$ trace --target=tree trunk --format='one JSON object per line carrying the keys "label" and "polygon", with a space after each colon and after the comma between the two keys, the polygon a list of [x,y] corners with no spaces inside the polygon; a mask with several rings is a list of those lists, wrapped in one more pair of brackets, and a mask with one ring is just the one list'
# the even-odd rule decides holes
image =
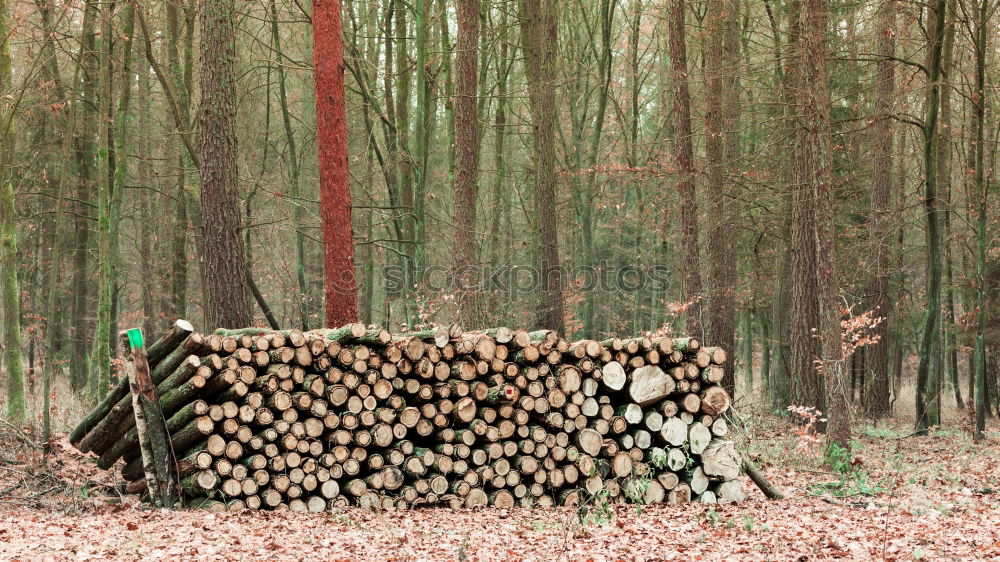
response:
{"label": "tree trunk", "polygon": [[677,184],[681,218],[681,244],[684,257],[684,299],[688,306],[685,312],[686,334],[704,339],[701,327],[701,297],[702,289],[698,235],[698,222],[695,177],[694,155],[686,45],[685,0],[671,0],[669,17],[670,23],[669,50],[673,96],[674,131],[675,138],[674,159],[679,175]]}
{"label": "tree trunk", "polygon": [[[939,205],[937,191],[937,161],[935,149],[941,86],[939,82],[940,77],[945,20],[946,0],[937,0],[933,7],[928,72],[928,81],[923,132],[924,174],[924,193],[923,201],[926,214],[928,257],[926,268],[927,290],[926,305],[918,354],[919,354],[915,399],[916,405],[916,420],[915,427],[918,432],[926,432],[928,427],[939,423],[940,410],[933,406],[937,401],[936,365],[939,359],[940,331],[940,301],[942,270],[941,237],[939,229]],[[932,400],[932,406],[928,407],[927,400],[929,396]]]}
{"label": "tree trunk", "polygon": [[82,66],[82,98],[80,104],[82,119],[80,142],[74,143],[78,165],[77,194],[74,208],[75,220],[75,241],[73,265],[73,285],[76,289],[71,292],[72,304],[70,374],[72,387],[78,391],[86,386],[90,370],[88,340],[90,332],[88,314],[92,285],[92,275],[90,269],[90,234],[92,215],[92,194],[95,172],[93,163],[97,159],[95,139],[101,126],[99,112],[100,104],[98,92],[100,72],[99,45],[95,28],[100,9],[98,1],[87,1],[85,5],[81,40],[80,59]]}
{"label": "tree trunk", "polygon": [[[943,399],[943,389],[946,384],[951,388],[957,407],[964,408],[964,403],[958,378],[958,351],[955,297],[957,289],[954,282],[952,240],[953,190],[952,181],[952,90],[954,86],[952,79],[953,59],[956,25],[948,24],[945,31],[942,59],[942,83],[940,123],[936,148],[938,161],[938,177],[939,189],[943,195],[945,209],[942,212],[945,267],[944,265],[946,299],[944,305],[944,315],[941,321],[942,328],[941,332],[942,352],[939,362],[939,390],[938,403]],[[950,0],[948,10],[954,18],[955,1]]]}
{"label": "tree trunk", "polygon": [[869,385],[864,392],[866,413],[877,420],[889,414],[889,327],[893,312],[893,302],[888,298],[892,215],[893,141],[894,137],[892,109],[895,81],[895,62],[889,59],[894,55],[896,15],[895,0],[889,0],[882,3],[877,14],[877,53],[880,58],[876,64],[875,104],[872,131],[873,179],[869,234],[872,274],[868,290],[869,298],[867,307],[883,320],[872,330],[872,336],[880,339],[870,351],[866,364]]}
{"label": "tree trunk", "polygon": [[[18,423],[25,419],[25,396],[23,362],[21,352],[20,297],[17,271],[19,267],[16,246],[16,220],[13,184],[4,176],[0,185],[0,269],[2,273],[0,292],[3,311],[4,354],[2,358],[6,366],[7,382],[6,413],[8,418]],[[0,0],[0,36],[5,38],[0,51],[0,92],[7,92],[11,78],[7,28],[7,8],[5,0]],[[0,135],[0,161],[6,171],[13,146],[13,137],[7,127]]]}
{"label": "tree trunk", "polygon": [[846,361],[842,345],[840,301],[838,279],[836,274],[834,230],[835,204],[833,194],[832,161],[833,157],[830,124],[830,100],[827,83],[827,43],[828,9],[827,0],[808,0],[803,22],[803,75],[809,77],[810,85],[804,92],[803,109],[805,134],[801,137],[805,143],[802,152],[809,155],[811,162],[801,161],[809,166],[803,173],[809,178],[808,189],[813,193],[815,213],[814,229],[816,244],[816,273],[818,280],[819,335],[821,340],[820,362],[826,395],[827,410],[826,447],[836,445],[849,450],[851,435],[850,415],[844,376]]}
{"label": "tree trunk", "polygon": [[[6,365],[7,379],[6,416],[17,423],[25,420],[25,386],[21,341],[21,315],[18,273],[19,264],[17,254],[15,198],[13,184],[7,171],[14,160],[13,115],[5,115],[0,129],[0,272],[0,305],[3,309],[3,354],[0,358]],[[13,84],[10,51],[10,30],[8,26],[8,8],[6,0],[0,0],[0,73],[0,95],[9,96],[13,90]]]}
{"label": "tree trunk", "polygon": [[[709,232],[708,252],[709,256],[709,293],[711,297],[708,332],[713,344],[729,350],[734,350],[735,332],[735,291],[736,277],[735,248],[736,238],[733,234],[736,216],[735,211],[736,183],[733,171],[738,167],[738,128],[739,78],[738,74],[739,46],[739,2],[732,0],[721,0],[709,4],[707,15],[710,43],[706,57],[708,76],[708,114],[706,118],[706,153],[709,168],[708,177],[713,227]],[[734,362],[725,366],[726,375],[722,383],[730,393],[735,395]]]}
{"label": "tree trunk", "polygon": [[985,341],[986,326],[985,299],[987,289],[986,278],[987,249],[989,242],[987,228],[987,219],[989,187],[985,177],[985,89],[986,61],[988,32],[989,4],[988,0],[981,0],[976,18],[974,47],[976,62],[976,96],[973,101],[976,118],[975,173],[975,186],[978,191],[978,215],[976,225],[976,277],[977,281],[975,301],[977,316],[973,377],[975,381],[976,437],[981,438],[985,436],[985,418],[988,410],[986,377],[987,373]]}
{"label": "tree trunk", "polygon": [[[814,363],[818,355],[818,346],[813,331],[820,328],[815,230],[816,213],[810,171],[816,163],[805,128],[796,118],[795,127],[794,163],[791,192],[791,241],[790,350],[789,375],[792,388],[791,397],[795,405],[825,409],[819,374]],[[806,46],[802,21],[802,3],[796,0],[789,8],[789,53],[793,61],[790,67],[788,86],[792,89],[793,106],[800,114],[803,103],[804,89],[810,80],[805,73]]]}
{"label": "tree trunk", "polygon": [[237,142],[234,129],[235,113],[235,5],[233,0],[204,0],[201,15],[201,80],[200,137],[199,142],[203,244],[206,267],[206,285],[204,289],[208,324],[213,327],[243,327],[251,324],[249,293],[246,283],[246,257],[240,222],[237,158]]}
{"label": "tree trunk", "polygon": [[453,223],[454,281],[457,285],[461,322],[466,329],[475,329],[479,317],[475,292],[469,284],[480,281],[471,268],[476,262],[477,241],[475,200],[477,190],[478,164],[477,82],[479,23],[479,0],[459,0],[457,9],[458,31],[456,46],[456,75],[455,122],[454,126],[456,171],[454,182],[454,214]]}
{"label": "tree trunk", "polygon": [[354,251],[348,154],[340,0],[313,0],[314,60],[318,154],[320,174],[320,197],[323,232],[326,317],[326,326],[333,327],[357,321],[357,314]]}
{"label": "tree trunk", "polygon": [[534,141],[533,157],[536,185],[534,196],[538,228],[537,232],[539,292],[541,296],[538,325],[560,332],[564,331],[562,280],[559,261],[556,203],[556,140],[555,131],[556,107],[555,103],[557,36],[557,20],[558,0],[527,1],[522,2],[522,36],[528,82],[528,91]]}
{"label": "tree trunk", "polygon": [[303,332],[308,330],[308,317],[310,310],[306,280],[305,265],[304,201],[301,194],[300,175],[297,147],[293,132],[287,98],[285,65],[278,25],[278,15],[275,0],[270,0],[269,4],[272,47],[275,53],[275,65],[278,75],[278,86],[279,100],[282,113],[282,122],[286,138],[289,169],[289,178],[293,208],[293,226],[295,230],[295,260],[294,265],[298,291],[295,299],[298,304],[299,324]]}

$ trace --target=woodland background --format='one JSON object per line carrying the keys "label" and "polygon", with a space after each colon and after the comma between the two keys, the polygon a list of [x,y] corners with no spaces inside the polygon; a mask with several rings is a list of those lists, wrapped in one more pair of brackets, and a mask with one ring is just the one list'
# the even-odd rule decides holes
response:
{"label": "woodland background", "polygon": [[[978,402],[979,424],[1000,407],[995,352],[999,337],[995,293],[1000,276],[994,166],[1000,134],[995,95],[997,4],[994,0],[873,1],[815,0],[561,0],[387,0],[302,3],[297,0],[108,1],[0,0],[2,116],[4,279],[21,283],[3,300],[8,373],[14,348],[22,350],[31,416],[53,385],[85,403],[108,387],[119,328],[138,325],[155,335],[174,318],[188,318],[205,329],[241,323],[310,329],[334,322],[324,310],[324,251],[353,252],[358,320],[398,329],[459,322],[468,330],[498,325],[555,328],[576,339],[654,331],[696,335],[737,357],[727,384],[743,397],[781,409],[791,404],[854,412],[856,416],[911,415],[919,429],[940,424],[941,408]],[[349,180],[351,240],[323,235],[316,114],[319,44],[339,40],[343,49]],[[508,267],[536,273],[539,285],[526,292],[508,283],[475,289],[473,269],[491,275]],[[342,37],[321,36],[311,25],[318,9],[341,14]],[[7,415],[19,418],[17,377],[8,376]],[[669,272],[666,284],[630,282],[653,270]],[[814,363],[835,360],[837,375],[824,377]],[[588,274],[619,280],[591,290]]]}

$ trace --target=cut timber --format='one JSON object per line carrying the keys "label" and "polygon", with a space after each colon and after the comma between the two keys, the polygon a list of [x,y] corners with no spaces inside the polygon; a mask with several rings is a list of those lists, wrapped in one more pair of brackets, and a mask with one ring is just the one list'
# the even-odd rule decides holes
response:
{"label": "cut timber", "polygon": [[367,332],[366,326],[360,323],[351,323],[329,331],[324,334],[325,338],[332,341],[345,342],[356,340],[365,336]]}
{"label": "cut timber", "polygon": [[713,436],[720,437],[725,437],[728,433],[728,425],[724,418],[716,418],[711,425],[711,429]]}
{"label": "cut timber", "polygon": [[667,453],[667,457],[666,464],[668,469],[675,472],[678,472],[686,468],[687,462],[687,457],[681,448],[676,447],[671,449]]}
{"label": "cut timber", "polygon": [[603,440],[602,435],[594,429],[586,428],[579,431],[576,435],[576,445],[586,454],[595,457],[600,453]]}
{"label": "cut timber", "polygon": [[707,427],[699,423],[695,423],[690,426],[689,436],[690,450],[692,454],[702,454],[709,445],[712,439],[711,432]]}
{"label": "cut timber", "polygon": [[673,472],[662,472],[657,476],[657,480],[663,489],[668,491],[677,486],[680,482],[678,475]]}
{"label": "cut timber", "polygon": [[726,352],[723,348],[719,347],[706,347],[702,348],[705,352],[709,354],[712,363],[717,365],[721,365],[726,363],[728,356]]}
{"label": "cut timber", "polygon": [[710,365],[700,371],[700,377],[703,382],[712,384],[720,382],[724,376],[725,372],[723,368],[717,365]]}
{"label": "cut timber", "polygon": [[705,492],[708,488],[709,484],[709,480],[701,466],[697,466],[692,473],[689,484],[691,488],[692,493],[699,495]]}
{"label": "cut timber", "polygon": [[[76,445],[106,416],[117,403],[129,394],[129,388],[127,379],[122,379],[114,389],[108,393],[97,407],[92,411],[74,428],[69,437],[71,442]],[[179,318],[168,331],[147,350],[147,361],[154,369],[168,355],[180,346],[193,332],[193,326],[187,321]]]}
{"label": "cut timber", "polygon": [[688,434],[688,426],[678,417],[667,418],[661,429],[660,434],[663,440],[667,443],[675,447],[680,447],[687,440]]}
{"label": "cut timber", "polygon": [[711,386],[701,391],[700,399],[700,412],[714,416],[719,416],[729,409],[731,401],[729,394],[725,389],[719,386]]}
{"label": "cut timber", "polygon": [[659,367],[655,365],[648,365],[634,370],[631,374],[628,389],[629,398],[640,406],[645,406],[661,400],[674,391],[677,383]]}
{"label": "cut timber", "polygon": [[741,480],[730,480],[719,485],[715,492],[719,502],[723,503],[742,502],[745,498],[745,494]]}
{"label": "cut timber", "polygon": [[641,422],[643,418],[643,409],[637,404],[632,403],[617,407],[614,415],[623,417],[629,424],[637,424]]}
{"label": "cut timber", "polygon": [[[388,510],[437,505],[547,506],[592,503],[595,494],[612,502],[721,501],[722,496],[740,496],[736,486],[719,489],[728,477],[710,474],[728,427],[717,395],[720,353],[695,341],[648,337],[570,342],[551,330],[534,333],[497,329],[469,332],[448,328],[396,334],[357,325],[327,339],[328,329],[280,332],[253,328],[205,337],[192,332],[152,366],[169,405],[167,428],[179,459],[175,475],[186,482],[190,497],[225,498],[224,509],[327,510],[354,505]],[[92,442],[106,442],[98,462],[106,466],[123,459],[127,492],[145,494],[146,482],[129,403],[114,425],[99,416],[94,423],[109,430]]]}
{"label": "cut timber", "polygon": [[743,461],[743,469],[750,478],[765,495],[769,499],[775,500],[778,499],[784,499],[784,494],[768,480],[759,467],[749,459],[745,458]]}
{"label": "cut timber", "polygon": [[680,504],[689,503],[691,500],[691,490],[689,485],[685,483],[680,483],[668,493],[667,499],[667,503],[674,504]]}
{"label": "cut timber", "polygon": [[610,390],[614,391],[618,391],[623,389],[627,381],[627,377],[624,369],[621,364],[616,361],[612,361],[605,364],[601,369],[601,384]]}
{"label": "cut timber", "polygon": [[691,393],[687,393],[682,397],[680,404],[680,408],[685,412],[692,414],[699,412],[701,405],[701,399],[697,394]]}
{"label": "cut timber", "polygon": [[201,470],[189,476],[182,481],[181,485],[185,493],[193,496],[200,493],[201,494],[215,489],[219,482],[218,477],[214,471],[210,470]]}
{"label": "cut timber", "polygon": [[666,493],[664,488],[658,480],[656,479],[648,481],[642,494],[642,503],[648,505],[663,502],[666,496]]}
{"label": "cut timber", "polygon": [[615,477],[624,478],[632,474],[633,464],[631,457],[626,452],[620,452],[615,455],[612,461],[612,471]]}
{"label": "cut timber", "polygon": [[673,341],[674,349],[680,351],[686,355],[693,353],[700,347],[700,341],[694,337],[688,337],[684,338],[675,338]]}
{"label": "cut timber", "polygon": [[701,454],[702,465],[706,475],[726,481],[738,479],[743,459],[731,441],[719,439],[713,439]]}
{"label": "cut timber", "polygon": [[489,500],[487,494],[480,488],[473,488],[465,498],[464,506],[468,508],[487,505]]}

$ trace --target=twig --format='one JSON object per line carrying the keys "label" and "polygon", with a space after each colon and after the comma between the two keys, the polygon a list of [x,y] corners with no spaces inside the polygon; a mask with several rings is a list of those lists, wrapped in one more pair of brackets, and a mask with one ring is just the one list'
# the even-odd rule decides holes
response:
{"label": "twig", "polygon": [[6,420],[0,419],[0,423],[12,430],[14,436],[24,444],[37,450],[42,448],[36,443],[28,436],[24,432],[24,431]]}
{"label": "twig", "polygon": [[870,505],[874,505],[878,507],[882,507],[890,509],[893,507],[889,504],[885,504],[873,501],[865,502],[858,501],[849,503],[836,500],[826,496],[819,498],[823,501],[830,504],[845,507],[860,508],[864,508]]}

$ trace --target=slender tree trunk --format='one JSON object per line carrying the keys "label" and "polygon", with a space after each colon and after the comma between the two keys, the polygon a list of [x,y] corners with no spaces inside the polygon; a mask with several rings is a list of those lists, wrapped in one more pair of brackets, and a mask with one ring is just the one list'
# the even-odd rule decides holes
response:
{"label": "slender tree trunk", "polygon": [[308,318],[310,311],[305,265],[304,201],[301,194],[300,175],[297,147],[291,123],[291,118],[287,101],[285,64],[278,25],[278,15],[275,0],[270,0],[269,5],[271,20],[270,25],[272,44],[275,53],[278,78],[278,90],[287,147],[286,146],[293,206],[293,227],[295,231],[295,260],[294,265],[298,290],[297,298],[300,328],[308,330]]}
{"label": "slender tree trunk", "polygon": [[339,0],[313,0],[314,64],[316,96],[316,121],[320,178],[320,197],[323,234],[326,316],[326,326],[333,327],[357,321],[357,311],[353,234],[348,156],[341,16]]}
{"label": "slender tree trunk", "polygon": [[985,99],[986,64],[989,10],[989,0],[980,0],[975,21],[975,39],[974,43],[975,61],[976,97],[972,100],[976,117],[975,139],[975,185],[978,191],[978,203],[976,227],[976,284],[975,309],[977,318],[974,357],[974,364],[976,423],[975,433],[978,439],[985,437],[985,419],[988,409],[986,377],[987,373],[987,360],[985,344],[986,322],[985,296],[987,291],[986,276],[986,258],[988,242],[987,219],[989,187],[985,177],[985,136],[984,132],[986,104]]}
{"label": "slender tree trunk", "polygon": [[[671,0],[669,16],[670,25],[669,44],[673,98],[673,115],[675,140],[674,147],[674,159],[678,172],[678,193],[680,205],[681,243],[684,260],[684,299],[688,306],[685,312],[687,334],[703,338],[701,323],[702,306],[700,301],[702,294],[698,232],[697,197],[695,189],[695,176],[694,155],[687,59],[685,14],[686,0]],[[664,221],[668,220],[665,209]]]}
{"label": "slender tree trunk", "polygon": [[555,96],[555,62],[557,43],[557,20],[558,0],[525,0],[522,4],[522,24],[523,48],[527,69],[529,102],[534,140],[533,158],[536,184],[534,195],[538,221],[538,275],[541,298],[538,323],[548,329],[564,332],[562,284],[558,247],[556,203],[556,147],[555,124],[556,113]]}
{"label": "slender tree trunk", "polygon": [[236,158],[237,142],[234,129],[235,113],[235,0],[205,0],[201,11],[201,80],[200,137],[199,142],[203,243],[206,266],[206,285],[204,289],[209,326],[232,328],[250,326],[251,320],[245,248],[240,226],[238,174]]}
{"label": "slender tree trunk", "polygon": [[172,144],[172,157],[176,183],[174,187],[174,225],[172,231],[171,298],[171,314],[178,318],[186,318],[188,298],[187,292],[188,274],[187,240],[189,233],[188,198],[185,185],[187,179],[184,141],[182,137],[190,130],[189,121],[189,91],[185,83],[180,51],[183,39],[180,16],[176,2],[167,2],[165,6],[168,32],[168,40],[165,45],[170,81],[177,96],[178,112],[177,135]]}
{"label": "slender tree trunk", "polygon": [[[409,51],[409,37],[407,13],[411,6],[402,0],[394,0],[395,35],[395,88],[396,94],[395,107],[397,170],[397,182],[403,214],[403,234],[401,241],[403,260],[403,315],[408,325],[412,322],[409,299],[415,285],[419,284],[417,265],[416,246],[417,222],[414,195],[413,159],[410,148],[411,65]],[[391,81],[386,87],[392,89]]]}
{"label": "slender tree trunk", "polygon": [[[138,230],[138,249],[140,265],[140,298],[143,312],[142,329],[144,334],[153,334],[160,321],[154,294],[162,286],[156,277],[158,272],[153,262],[159,260],[151,254],[153,233],[158,225],[152,220],[151,211],[156,194],[151,185],[153,175],[150,164],[153,153],[150,135],[142,135],[137,141],[137,164],[136,169],[137,183],[142,189],[137,198],[139,209],[139,217],[145,227]],[[136,86],[138,113],[137,123],[139,131],[149,131],[151,126],[151,107],[149,65],[141,56],[136,59],[137,88]]]}
{"label": "slender tree trunk", "polygon": [[478,170],[477,78],[478,62],[477,58],[479,34],[479,0],[459,0],[457,8],[458,30],[456,46],[456,89],[454,125],[456,172],[454,185],[453,252],[455,280],[460,291],[459,300],[461,320],[466,329],[474,329],[479,318],[475,293],[470,284],[479,280],[471,269],[476,263],[477,240],[475,199],[477,190]]}
{"label": "slender tree trunk", "polygon": [[[11,115],[5,113],[14,109],[10,108],[0,114],[1,127],[0,134],[0,273],[0,303],[3,309],[3,360],[6,366],[7,381],[6,416],[17,423],[25,419],[25,384],[21,342],[20,292],[18,280],[19,265],[17,255],[15,197],[10,175],[8,171],[13,162],[14,140]],[[0,80],[0,95],[9,96],[13,90],[7,0],[0,0]]]}
{"label": "slender tree trunk", "polygon": [[927,97],[925,102],[924,137],[924,205],[926,213],[928,256],[926,271],[927,285],[926,307],[919,350],[916,394],[916,431],[925,433],[929,426],[938,424],[940,411],[936,406],[938,397],[935,362],[939,358],[940,324],[940,301],[942,270],[941,234],[939,230],[939,205],[937,187],[937,160],[935,150],[941,85],[940,77],[946,6],[946,0],[936,0],[932,9],[933,22],[929,56]]}
{"label": "slender tree trunk", "polygon": [[[945,31],[942,58],[942,83],[940,125],[938,129],[937,151],[938,165],[938,184],[944,200],[944,209],[941,215],[943,221],[945,293],[944,315],[941,321],[942,327],[942,356],[939,369],[947,377],[939,375],[939,388],[943,391],[944,385],[950,386],[957,407],[964,408],[964,403],[958,377],[958,351],[955,297],[956,290],[953,273],[952,228],[951,216],[953,215],[952,154],[952,90],[954,86],[952,79],[954,45],[955,41],[956,26],[946,15],[947,26]],[[955,12],[955,0],[948,0],[948,11],[953,19]],[[943,399],[943,392],[939,392],[938,402]]]}
{"label": "slender tree trunk", "polygon": [[[505,187],[506,169],[505,147],[506,143],[508,78],[510,71],[509,51],[510,45],[508,38],[507,24],[508,0],[502,0],[498,8],[501,14],[499,25],[499,55],[495,63],[497,78],[496,108],[493,121],[494,133],[493,154],[494,175],[491,184],[493,204],[491,208],[497,211],[491,215],[489,234],[487,238],[490,248],[491,264],[495,270],[502,266],[510,263],[510,246],[500,232],[510,224],[510,191]],[[500,311],[498,318],[505,324],[510,317],[511,307],[501,304],[510,295],[501,293],[494,296],[493,306]]]}
{"label": "slender tree trunk", "polygon": [[[111,381],[112,338],[116,336],[114,312],[116,285],[117,240],[121,197],[126,178],[125,136],[127,128],[124,122],[128,112],[133,81],[131,75],[131,40],[124,42],[121,55],[121,94],[116,112],[113,107],[115,42],[105,40],[103,54],[101,107],[103,115],[101,121],[101,147],[99,151],[98,260],[98,313],[94,344],[94,361],[96,365],[94,392],[94,398],[102,397]],[[102,36],[112,37],[113,3],[102,6]],[[132,37],[134,6],[130,4],[126,8],[124,32],[127,37]],[[116,119],[121,119],[122,123],[116,125]]]}
{"label": "slender tree trunk", "polygon": [[[722,0],[709,3],[707,15],[710,40],[707,56],[708,89],[708,115],[706,119],[706,152],[709,168],[708,177],[713,227],[709,232],[708,248],[709,260],[709,292],[711,299],[708,321],[708,334],[713,344],[728,349],[734,349],[735,333],[735,289],[736,281],[735,258],[735,209],[736,185],[733,171],[739,167],[738,124],[738,106],[739,14],[739,2],[732,0]],[[726,367],[722,384],[734,396],[735,382],[732,361]]]}
{"label": "slender tree trunk", "polygon": [[877,53],[880,58],[876,64],[875,104],[872,132],[873,182],[870,217],[869,242],[873,272],[868,291],[869,295],[868,308],[883,320],[873,329],[873,337],[879,338],[867,361],[869,388],[865,389],[865,411],[875,419],[879,419],[889,414],[889,328],[893,313],[892,301],[888,298],[891,239],[894,231],[891,227],[893,210],[892,205],[893,144],[894,138],[892,110],[895,81],[895,62],[889,59],[894,56],[896,15],[895,0],[887,0],[880,5],[877,15]]}
{"label": "slender tree trunk", "polygon": [[426,247],[425,241],[426,233],[426,200],[427,178],[429,174],[429,140],[433,115],[431,95],[431,81],[427,71],[429,63],[427,56],[428,31],[431,26],[429,19],[429,8],[432,0],[414,0],[414,22],[416,33],[416,56],[414,61],[417,96],[414,130],[415,144],[415,163],[413,167],[413,180],[414,256],[414,271],[420,276],[424,268]]}
{"label": "slender tree trunk", "polygon": [[94,28],[100,12],[99,2],[89,0],[85,3],[82,27],[80,58],[83,65],[81,110],[82,114],[81,139],[79,143],[75,143],[78,172],[75,212],[75,238],[73,269],[72,314],[70,357],[70,378],[72,387],[77,390],[85,388],[90,370],[90,350],[88,346],[89,323],[87,319],[92,284],[90,265],[91,192],[94,186],[95,135],[100,129],[98,92],[100,67],[97,35]]}
{"label": "slender tree trunk", "polygon": [[[0,264],[3,278],[0,282],[0,302],[3,306],[3,325],[4,341],[2,358],[6,366],[7,383],[6,388],[6,416],[12,420],[19,422],[25,420],[25,384],[21,342],[20,309],[20,293],[17,272],[19,268],[16,245],[16,219],[13,184],[5,177],[0,187]],[[5,39],[0,56],[0,78],[5,86],[9,84],[10,70],[7,42]],[[7,8],[5,0],[0,0],[0,31],[6,39],[7,22],[6,18]],[[6,169],[8,155],[12,147],[12,139],[5,138],[3,142],[4,164]]]}

